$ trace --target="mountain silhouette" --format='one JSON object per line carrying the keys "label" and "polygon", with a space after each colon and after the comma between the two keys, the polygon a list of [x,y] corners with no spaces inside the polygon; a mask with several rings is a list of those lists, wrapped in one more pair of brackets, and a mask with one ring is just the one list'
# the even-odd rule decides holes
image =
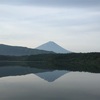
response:
{"label": "mountain silhouette", "polygon": [[48,42],[37,47],[36,49],[50,51],[52,51],[56,53],[71,53],[71,51],[65,49],[54,42],[53,41],[49,41],[51,42]]}
{"label": "mountain silhouette", "polygon": [[13,56],[17,56],[30,55],[43,54],[49,54],[54,52],[52,52],[41,50],[33,49],[25,47],[17,46],[12,46],[8,45],[0,44],[0,55],[6,55]]}

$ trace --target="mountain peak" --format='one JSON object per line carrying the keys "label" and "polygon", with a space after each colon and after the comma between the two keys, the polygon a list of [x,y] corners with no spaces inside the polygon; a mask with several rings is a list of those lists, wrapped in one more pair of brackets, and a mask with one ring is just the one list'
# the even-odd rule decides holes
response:
{"label": "mountain peak", "polygon": [[48,43],[54,43],[55,45],[55,42],[51,41],[47,42]]}
{"label": "mountain peak", "polygon": [[42,44],[45,45],[43,44],[47,44],[50,45],[48,44],[53,45],[58,45],[58,44],[52,41],[49,41],[49,42]]}
{"label": "mountain peak", "polygon": [[37,49],[41,50],[52,51],[56,53],[69,53],[71,52],[67,50],[60,46],[54,42],[53,41],[49,41],[49,42],[43,44],[36,48]]}

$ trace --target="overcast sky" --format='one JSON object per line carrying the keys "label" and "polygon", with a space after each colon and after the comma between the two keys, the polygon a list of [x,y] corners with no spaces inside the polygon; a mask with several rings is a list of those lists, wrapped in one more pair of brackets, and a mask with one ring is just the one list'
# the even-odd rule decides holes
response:
{"label": "overcast sky", "polygon": [[57,43],[63,47],[71,51],[78,52],[100,52],[100,0],[0,0],[0,44],[7,44],[20,46],[24,46],[34,48],[44,43],[49,41],[53,41]]}

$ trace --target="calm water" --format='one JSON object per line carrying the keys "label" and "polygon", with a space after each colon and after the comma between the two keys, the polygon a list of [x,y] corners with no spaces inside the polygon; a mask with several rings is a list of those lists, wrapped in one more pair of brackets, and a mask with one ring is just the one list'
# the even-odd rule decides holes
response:
{"label": "calm water", "polygon": [[49,70],[32,68],[26,67],[16,66],[11,66],[7,67],[0,67],[0,100],[100,100],[100,74],[84,72],[74,72],[63,70]]}

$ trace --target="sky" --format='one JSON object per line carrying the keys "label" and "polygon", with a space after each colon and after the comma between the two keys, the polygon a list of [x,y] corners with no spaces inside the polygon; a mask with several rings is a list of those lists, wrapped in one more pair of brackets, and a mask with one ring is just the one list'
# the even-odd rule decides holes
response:
{"label": "sky", "polygon": [[55,42],[66,49],[75,52],[100,52],[100,0],[0,0],[0,44],[5,44],[19,46],[23,46],[31,48],[39,47],[38,46],[49,41],[53,41]]}

